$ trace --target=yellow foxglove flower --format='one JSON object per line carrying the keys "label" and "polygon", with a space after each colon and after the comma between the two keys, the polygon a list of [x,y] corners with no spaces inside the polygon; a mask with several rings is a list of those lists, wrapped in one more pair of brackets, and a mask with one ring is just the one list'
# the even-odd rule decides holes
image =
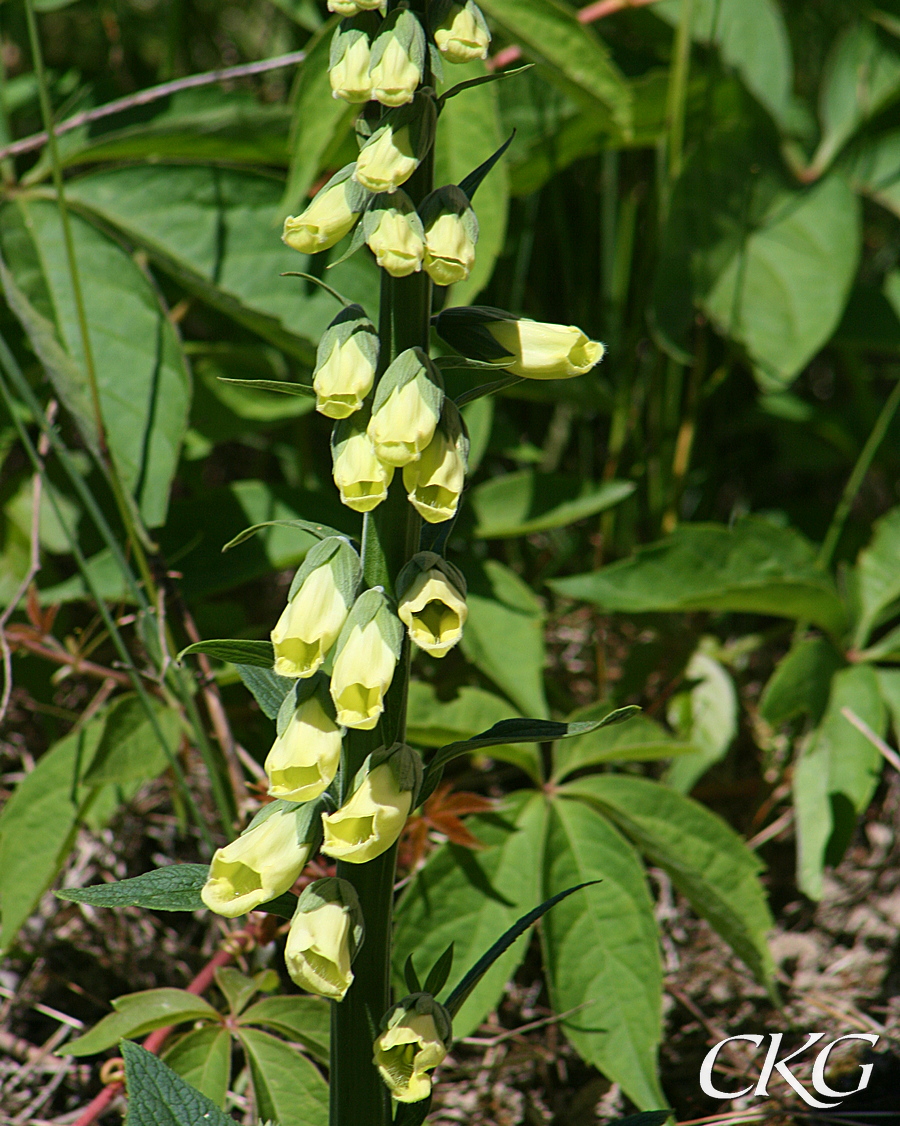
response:
{"label": "yellow foxglove flower", "polygon": [[378,457],[388,465],[401,466],[418,459],[431,440],[440,417],[444,399],[442,379],[438,370],[421,348],[411,348],[401,353],[384,373],[377,387],[368,431]]}
{"label": "yellow foxglove flower", "polygon": [[367,512],[372,510],[385,499],[394,473],[394,466],[385,464],[378,458],[372,441],[365,428],[365,422],[357,423],[357,417],[335,427],[332,440],[333,476],[343,504],[358,512]]}
{"label": "yellow foxglove flower", "polygon": [[379,346],[377,332],[359,305],[349,305],[335,318],[323,335],[318,346],[316,366],[313,376],[313,385],[317,397],[316,410],[332,419],[344,419],[360,409],[373,384],[378,360]]}
{"label": "yellow foxglove flower", "polygon": [[484,16],[473,0],[462,3],[453,2],[439,5],[433,31],[434,41],[444,60],[453,63],[462,63],[486,58],[491,38]]}
{"label": "yellow foxglove flower", "polygon": [[436,114],[434,99],[429,95],[415,96],[413,103],[390,110],[378,125],[361,150],[355,166],[354,179],[370,192],[393,192],[412,175],[433,142]]}
{"label": "yellow foxglove flower", "polygon": [[323,186],[303,213],[298,216],[290,216],[285,220],[282,238],[286,245],[304,254],[311,254],[330,248],[342,239],[354,226],[365,204],[366,194],[353,177],[355,166],[351,164],[342,169]]}
{"label": "yellow foxglove flower", "polygon": [[412,102],[417,88],[422,79],[425,54],[425,39],[423,27],[416,15],[407,9],[395,9],[382,25],[372,46],[370,72],[372,96],[383,105],[395,107]]}
{"label": "yellow foxglove flower", "polygon": [[398,617],[407,626],[408,635],[414,644],[435,657],[443,657],[461,638],[467,615],[465,579],[457,569],[432,552],[422,552],[417,554],[403,570],[398,578],[397,588],[401,592],[398,608]]}
{"label": "yellow foxglove flower", "polygon": [[330,12],[346,17],[352,17],[362,12],[367,11],[379,10],[384,11],[386,0],[327,0],[327,7]]}
{"label": "yellow foxglove flower", "polygon": [[296,802],[306,802],[321,795],[334,779],[340,762],[342,741],[340,729],[324,708],[317,695],[313,693],[295,709],[284,730],[276,739],[265,761],[265,770],[269,780],[269,794],[274,797]]}
{"label": "yellow foxglove flower", "polygon": [[421,221],[409,197],[401,189],[391,193],[377,196],[367,211],[363,222],[367,244],[375,255],[377,264],[394,277],[402,277],[421,270],[425,251],[424,234]]}
{"label": "yellow foxglove flower", "polygon": [[384,709],[383,697],[391,683],[402,646],[402,628],[380,588],[373,588],[363,593],[356,601],[339,639],[330,684],[330,692],[335,705],[338,724],[355,729],[369,730],[375,727]]}
{"label": "yellow foxglove flower", "polygon": [[410,503],[428,523],[439,523],[452,518],[456,514],[460,495],[464,489],[468,443],[463,435],[457,409],[451,401],[445,400],[441,420],[429,444],[423,451],[419,459],[403,467],[403,479]]}
{"label": "yellow foxglove flower", "polygon": [[208,879],[200,893],[205,906],[225,917],[237,917],[286,892],[300,875],[317,841],[314,835],[318,830],[315,817],[309,818],[319,810],[307,805],[304,814],[298,814],[298,805],[276,802],[266,807],[239,837],[223,848],[216,850],[210,866]]}
{"label": "yellow foxglove flower", "polygon": [[352,104],[366,103],[372,96],[372,87],[369,71],[371,57],[370,30],[375,31],[367,22],[371,19],[377,21],[378,17],[364,15],[354,20],[344,21],[337,29],[332,40],[328,74],[333,96]]}
{"label": "yellow foxglove flower", "polygon": [[354,978],[351,964],[363,939],[363,920],[356,891],[348,881],[335,878],[325,878],[313,882],[301,894],[289,931],[285,948],[285,960],[290,977],[299,987],[312,993],[338,1001],[342,1000]]}
{"label": "yellow foxglove flower", "polygon": [[436,284],[446,286],[467,279],[475,261],[475,247],[478,237],[478,223],[468,198],[458,186],[450,185],[433,191],[421,204],[420,211],[425,233],[425,270]]}
{"label": "yellow foxglove flower", "polygon": [[421,993],[409,996],[389,1010],[383,1023],[385,1027],[375,1042],[374,1062],[395,1101],[409,1103],[422,1101],[430,1095],[432,1086],[431,1072],[442,1062],[447,1053],[451,1032],[450,1017],[446,1010],[428,994]]}
{"label": "yellow foxglove flower", "polygon": [[390,750],[388,759],[373,766],[378,752],[371,756],[361,772],[363,776],[350,798],[335,812],[322,815],[324,835],[322,851],[329,856],[350,863],[364,863],[380,855],[394,844],[404,827],[421,779],[421,764],[417,754],[405,745]]}
{"label": "yellow foxglove flower", "polygon": [[328,652],[339,636],[353,603],[361,574],[359,559],[349,542],[340,537],[328,537],[310,550],[292,585],[288,603],[271,634],[275,655],[274,671],[281,676],[303,678],[311,676],[320,668]]}

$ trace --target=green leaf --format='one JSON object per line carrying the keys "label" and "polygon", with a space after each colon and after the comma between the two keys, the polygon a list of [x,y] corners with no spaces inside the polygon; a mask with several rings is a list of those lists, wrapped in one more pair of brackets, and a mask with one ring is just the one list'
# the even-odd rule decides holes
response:
{"label": "green leaf", "polygon": [[[186,429],[191,393],[190,378],[175,330],[160,303],[157,291],[135,262],[118,245],[74,214],[70,220],[108,448],[126,489],[135,496],[146,524],[153,528],[165,523],[169,490],[179,460],[181,444]],[[85,361],[58,211],[54,203],[20,198],[0,209],[0,248],[9,276],[21,292],[18,296],[6,285],[8,300],[20,319],[64,404],[77,403],[76,418],[89,445],[97,440],[93,409],[85,416],[89,399]],[[36,324],[34,313],[51,323]],[[59,364],[60,353],[69,361]],[[20,303],[23,296],[31,312]]]}
{"label": "green leaf", "polygon": [[226,1115],[213,1102],[190,1085],[158,1058],[138,1045],[126,1040],[120,1046],[125,1063],[126,1085],[129,1102],[124,1126],[233,1126],[233,1119]]}
{"label": "green leaf", "polygon": [[216,984],[225,997],[232,1015],[237,1015],[244,1009],[254,995],[260,988],[260,984],[256,977],[252,978],[233,967],[218,967],[215,973]]}
{"label": "green leaf", "polygon": [[860,552],[857,564],[857,587],[860,606],[859,618],[854,634],[854,644],[861,648],[865,645],[874,627],[880,624],[885,611],[900,598],[900,508],[894,508],[876,523],[873,537],[867,548]]}
{"label": "green leaf", "polygon": [[578,97],[588,99],[607,113],[620,132],[630,133],[632,122],[631,96],[627,82],[611,59],[608,49],[593,29],[579,23],[574,12],[555,0],[485,0],[480,6],[507,34],[510,39],[521,45],[526,54],[547,65],[553,78]]}
{"label": "green leaf", "polygon": [[608,611],[635,612],[704,610],[755,613],[807,620],[837,635],[845,626],[844,610],[830,577],[817,567],[814,549],[799,533],[758,518],[745,518],[731,527],[709,524],[682,525],[668,538],[637,551],[634,556],[592,573],[549,582],[558,593],[592,602]]}
{"label": "green leaf", "polygon": [[668,709],[668,720],[682,737],[696,748],[696,753],[679,758],[666,769],[664,782],[681,793],[688,793],[700,777],[726,754],[738,731],[738,700],[732,678],[721,663],[704,651],[702,646],[693,655],[685,670],[686,680],[697,682],[688,691],[673,696]]}
{"label": "green leaf", "polygon": [[795,766],[793,784],[798,840],[797,870],[798,886],[811,899],[822,898],[824,865],[839,863],[851,836],[858,816],[868,805],[880,777],[882,761],[879,751],[843,716],[841,708],[849,708],[880,737],[885,733],[886,715],[874,668],[863,664],[844,669],[835,673],[827,709],[821,724],[807,739]]}
{"label": "green leaf", "polygon": [[[420,966],[435,962],[450,943],[454,942],[454,967],[447,982],[452,990],[467,970],[521,915],[541,902],[539,877],[546,812],[543,796],[522,790],[507,798],[505,811],[497,815],[481,815],[467,819],[466,825],[488,848],[476,852],[451,844],[442,845],[432,853],[403,896],[395,916],[394,966],[397,983],[402,982],[402,965],[412,952]],[[454,1036],[468,1036],[499,1001],[504,985],[512,976],[525,953],[525,943],[519,941],[492,966],[454,1019]]]}
{"label": "green leaf", "polygon": [[294,995],[280,995],[260,1000],[243,1012],[238,1020],[238,1025],[260,1025],[271,1029],[300,1044],[318,1061],[327,1065],[330,1045],[330,1007],[328,1002],[318,997]]}
{"label": "green leaf", "polygon": [[289,1045],[265,1032],[241,1026],[238,1036],[246,1054],[252,1076],[257,1114],[260,1119],[276,1122],[281,1126],[328,1126],[328,1086],[313,1064]]}
{"label": "green leaf", "polygon": [[663,868],[700,916],[706,918],[764,985],[774,989],[774,964],[765,938],[774,925],[759,878],[763,865],[725,822],[702,805],[651,780],[622,775],[608,774],[590,776],[567,784],[561,792],[582,798],[601,808],[653,863]]}
{"label": "green leaf", "polygon": [[[860,142],[850,163],[852,183],[857,190],[870,196],[884,207],[896,214],[900,213],[900,130],[894,129]],[[896,302],[892,302],[894,309],[896,314]],[[894,271],[887,275],[889,279]]]}
{"label": "green leaf", "polygon": [[[219,376],[218,381],[222,384],[242,389],[261,390],[270,391],[297,397],[315,397],[315,391],[311,385],[283,380],[261,379],[234,379]],[[312,409],[311,403],[308,409]],[[301,413],[307,413],[306,409]]]}
{"label": "green leaf", "polygon": [[819,637],[808,637],[795,642],[776,668],[766,685],[760,700],[760,714],[767,723],[776,726],[800,715],[809,715],[814,725],[818,725],[827,705],[833,676],[845,663],[843,657],[829,640]]}
{"label": "green leaf", "polygon": [[469,614],[461,645],[466,657],[491,679],[523,712],[546,717],[548,710],[543,685],[545,657],[543,630],[543,608],[530,589],[514,572],[495,560],[487,560],[478,571],[472,570],[467,575],[470,585],[467,601]]}
{"label": "green leaf", "polygon": [[900,670],[875,669],[876,677],[880,693],[890,715],[896,741],[900,741]]}
{"label": "green leaf", "polygon": [[187,1032],[161,1055],[164,1063],[219,1107],[224,1107],[231,1074],[232,1039],[229,1031],[219,1026],[209,1026]]}
{"label": "green leaf", "polygon": [[[114,700],[107,711],[104,729],[91,765],[84,775],[84,782],[88,785],[117,784],[154,779],[171,763],[159,740],[141,699],[134,693],[128,693]],[[180,717],[175,710],[154,699],[150,705],[169,748],[176,748],[181,729]]]}
{"label": "green leaf", "polygon": [[[435,184],[458,184],[474,169],[490,157],[504,140],[495,85],[487,85],[468,89],[463,96],[447,101],[439,117],[435,145]],[[478,190],[477,211],[479,234],[475,264],[468,279],[452,287],[451,300],[454,305],[470,304],[488,282],[505,241],[508,212],[508,178],[505,161],[501,160],[490,172]],[[485,62],[475,61],[452,66],[452,81],[467,80],[487,73]]]}
{"label": "green leaf", "polygon": [[542,927],[545,966],[554,1010],[560,1014],[584,1005],[561,1022],[564,1033],[582,1057],[620,1085],[631,1100],[643,1109],[665,1104],[657,1076],[656,1053],[661,1034],[662,981],[656,924],[643,866],[631,845],[592,807],[574,800],[553,800],[545,856],[545,895],[591,880],[603,881],[564,901],[545,917]]}
{"label": "green leaf", "polygon": [[557,743],[554,749],[554,780],[558,780],[578,770],[610,762],[643,761],[689,754],[695,749],[692,743],[675,737],[659,724],[643,714],[635,714],[624,723],[603,727],[584,735]]}
{"label": "green leaf", "polygon": [[[407,711],[407,738],[411,743],[426,747],[441,747],[449,743],[467,739],[509,717],[510,705],[499,697],[475,687],[462,686],[451,701],[439,701],[433,688],[421,681],[410,681]],[[539,750],[535,746],[526,744],[501,744],[492,746],[489,757],[516,765],[539,785],[543,779]]]}
{"label": "green leaf", "polygon": [[634,482],[610,481],[599,485],[556,474],[537,474],[533,469],[527,469],[487,480],[471,491],[470,497],[477,519],[476,536],[483,539],[512,537],[564,526],[612,507],[634,492]]}
{"label": "green leaf", "polygon": [[221,1016],[211,1005],[198,995],[177,988],[158,988],[126,995],[112,1000],[114,1012],[105,1017],[87,1033],[66,1044],[59,1054],[78,1056],[92,1055],[105,1050],[124,1038],[134,1039],[158,1028],[190,1021],[202,1020],[219,1021]]}
{"label": "green leaf", "polygon": [[193,653],[204,653],[222,661],[271,669],[274,664],[274,650],[270,640],[257,640],[224,639],[195,642],[184,649],[178,654],[177,660],[181,661],[184,657]]}
{"label": "green leaf", "polygon": [[309,533],[319,540],[333,536],[339,536],[343,534],[339,531],[322,524],[299,519],[291,519],[289,520],[274,520],[264,521],[245,529],[226,543],[222,548],[223,553],[246,541],[265,528],[276,526],[294,528]]}
{"label": "green leaf", "polygon": [[67,888],[56,892],[57,898],[108,908],[134,906],[153,910],[192,911],[206,909],[199,894],[208,876],[209,866],[201,864],[173,864],[144,873],[138,877],[82,888]]}
{"label": "green leaf", "polygon": [[670,1110],[644,1112],[616,1120],[607,1126],[664,1126],[674,1114]]}
{"label": "green leaf", "polygon": [[282,677],[275,673],[273,669],[250,665],[236,664],[236,668],[244,684],[252,694],[268,719],[275,720],[286,695],[296,685],[294,680]]}

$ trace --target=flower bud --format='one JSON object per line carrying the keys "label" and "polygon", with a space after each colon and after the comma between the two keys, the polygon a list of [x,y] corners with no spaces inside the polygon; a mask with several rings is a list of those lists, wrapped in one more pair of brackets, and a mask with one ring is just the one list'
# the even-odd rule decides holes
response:
{"label": "flower bud", "polygon": [[516,316],[503,310],[482,306],[446,309],[434,319],[438,335],[453,347],[471,358],[495,362],[512,374],[527,378],[544,379],[567,378],[589,372],[602,358],[606,349],[603,344],[589,339],[578,327],[543,323]]}
{"label": "flower bud", "polygon": [[475,261],[475,245],[479,234],[477,219],[468,198],[460,188],[450,184],[433,192],[421,203],[420,211],[425,233],[425,270],[436,284],[446,286],[467,279]]}
{"label": "flower bud", "polygon": [[364,188],[372,192],[393,192],[411,176],[433,143],[436,115],[434,100],[429,94],[422,94],[415,97],[412,103],[389,111],[361,148],[353,177]]}
{"label": "flower bud", "polygon": [[389,1010],[382,1022],[382,1030],[375,1043],[374,1062],[395,1101],[409,1103],[418,1102],[430,1096],[432,1084],[431,1073],[446,1057],[452,1033],[451,1016],[430,994],[416,993],[405,998]]}
{"label": "flower bud", "polygon": [[287,677],[310,677],[316,672],[339,635],[353,604],[361,577],[361,567],[358,555],[344,537],[328,537],[317,544],[309,551],[290,588],[288,604],[271,633],[275,654],[274,670],[279,675]]}
{"label": "flower bud", "polygon": [[386,4],[386,0],[327,0],[327,7],[330,12],[346,17],[352,17],[362,12],[378,10],[384,11]]}
{"label": "flower bud", "polygon": [[336,30],[332,39],[329,60],[329,80],[334,98],[339,98],[351,104],[364,103],[371,99],[372,89],[369,73],[371,58],[371,40],[378,28],[379,17],[371,13],[363,13],[358,16],[343,21]]}
{"label": "flower bud", "polygon": [[368,431],[378,457],[389,465],[402,466],[418,459],[431,440],[440,417],[444,399],[443,382],[439,371],[422,349],[417,347],[403,351],[387,369],[377,386]]}
{"label": "flower bud", "polygon": [[440,421],[429,444],[423,451],[419,459],[403,467],[403,480],[410,502],[427,523],[440,523],[455,516],[464,485],[469,442],[463,433],[461,420],[455,404],[445,399]]}
{"label": "flower bud", "polygon": [[[340,729],[324,706],[316,691],[312,691],[303,700],[295,703],[294,693],[289,693],[286,702],[290,706],[284,722],[279,711],[277,737],[265,760],[265,770],[269,780],[269,794],[274,797],[296,802],[306,802],[319,796],[331,783],[336,775],[340,760],[342,741]],[[314,681],[306,681],[313,690],[316,686]]]}
{"label": "flower bud", "polygon": [[377,264],[394,277],[403,277],[421,270],[425,248],[422,222],[411,200],[402,190],[391,193],[384,193],[375,197],[363,220],[367,243],[375,255]]}
{"label": "flower bud", "polygon": [[342,1000],[354,978],[351,965],[363,940],[363,918],[357,894],[352,884],[345,880],[330,877],[312,882],[300,896],[290,927],[285,947],[285,960],[289,975],[296,985],[312,993],[338,1001]]}
{"label": "flower bud", "polygon": [[316,410],[332,419],[343,419],[360,409],[374,382],[379,350],[378,334],[360,305],[351,305],[341,311],[322,336],[317,351],[316,367],[313,376],[313,385],[317,397]]}
{"label": "flower bud", "polygon": [[320,841],[321,802],[303,804],[276,801],[264,806],[239,837],[223,848],[216,850],[210,866],[208,879],[201,891],[201,898],[206,906],[220,915],[234,917],[244,914],[288,891],[299,876]]}
{"label": "flower bud", "polygon": [[329,856],[350,863],[364,863],[380,855],[394,844],[403,829],[422,781],[422,766],[418,754],[405,745],[395,744],[391,749],[382,748],[370,755],[357,776],[355,789],[350,797],[336,812],[322,815],[324,835],[322,851]]}
{"label": "flower bud", "polygon": [[407,9],[395,9],[382,24],[371,50],[370,77],[373,98],[384,105],[394,107],[412,102],[417,87],[422,80],[425,55],[425,36],[420,21],[414,13]]}
{"label": "flower bud", "polygon": [[350,164],[339,171],[323,186],[306,209],[301,215],[286,217],[282,238],[286,245],[302,253],[311,254],[330,248],[340,241],[353,227],[365,205],[367,194],[353,176],[356,165]]}
{"label": "flower bud", "polygon": [[434,657],[443,657],[461,638],[467,615],[465,578],[458,569],[435,553],[424,551],[414,556],[398,575],[397,586],[399,594],[398,616],[407,627],[409,637],[413,643]]}
{"label": "flower bud", "polygon": [[341,502],[355,511],[364,513],[372,510],[385,499],[394,473],[394,466],[385,464],[377,457],[373,443],[366,429],[368,418],[360,418],[361,413],[334,427],[332,439],[333,479],[340,492]]}
{"label": "flower bud", "polygon": [[443,58],[450,63],[462,63],[486,58],[491,37],[485,18],[473,0],[459,3],[454,0],[446,0],[436,4],[432,16],[433,38]]}
{"label": "flower bud", "polygon": [[339,725],[367,731],[375,727],[384,709],[384,696],[391,683],[402,646],[402,626],[389,605],[382,589],[378,587],[363,592],[356,601],[338,640],[330,687]]}

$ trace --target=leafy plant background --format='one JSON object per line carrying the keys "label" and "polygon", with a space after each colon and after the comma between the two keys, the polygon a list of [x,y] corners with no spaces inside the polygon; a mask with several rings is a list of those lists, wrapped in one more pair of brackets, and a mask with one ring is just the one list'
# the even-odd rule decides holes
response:
{"label": "leafy plant background", "polygon": [[[663,0],[580,23],[572,6],[547,0],[487,0],[497,51],[516,46],[535,69],[450,102],[440,122],[438,182],[456,182],[516,129],[514,144],[480,190],[478,267],[451,295],[585,328],[609,346],[606,362],[582,381],[523,384],[465,407],[475,471],[449,552],[470,578],[470,616],[461,653],[415,667],[410,737],[427,749],[466,739],[509,717],[588,719],[636,702],[643,717],[555,744],[509,744],[449,765],[443,790],[411,833],[397,930],[398,980],[409,952],[425,971],[452,938],[458,943],[457,974],[514,919],[560,889],[599,876],[604,884],[558,906],[541,925],[540,948],[521,939],[483,980],[459,1018],[458,1034],[475,1033],[516,973],[520,989],[541,980],[570,1046],[570,1081],[556,1112],[567,1122],[594,1064],[641,1109],[665,1104],[656,1059],[663,1036],[660,879],[710,923],[771,994],[775,969],[764,939],[772,920],[756,871],[768,863],[772,909],[828,899],[832,868],[891,805],[878,741],[896,743],[900,718],[900,499],[898,491],[900,373],[900,5]],[[282,687],[242,661],[173,665],[174,652],[201,637],[263,638],[314,535],[292,519],[354,530],[328,486],[328,434],[307,398],[238,386],[227,378],[308,382],[317,339],[335,311],[328,295],[284,270],[322,270],[279,244],[278,221],[355,151],[345,105],[329,98],[327,13],[311,0],[95,4],[36,2],[57,120],[181,76],[304,50],[303,63],[175,92],[74,128],[58,139],[76,273],[73,277],[48,147],[4,153],[0,219],[1,601],[9,672],[0,843],[0,944],[9,962],[12,1030],[22,1043],[71,1028],[28,1007],[40,1003],[90,1027],[135,987],[172,989],[208,958],[220,936],[204,917],[161,915],[143,923],[44,897],[46,888],[135,875],[174,859],[198,862],[259,798],[258,781]],[[289,1123],[295,1091],[315,1088],[323,1053],[298,1054],[299,1023],[252,1027],[232,977],[200,1026],[172,1043],[166,1059],[216,1101],[242,1110]],[[3,69],[1,147],[42,128],[23,6],[0,6]],[[43,1103],[22,1084],[9,1094],[16,1114],[62,1114],[93,1095],[98,1081],[64,1070]],[[362,253],[328,271],[328,284],[377,313],[376,270]],[[266,944],[245,959],[246,980],[265,983]],[[220,548],[245,526],[276,521],[223,555]],[[140,1006],[123,1036],[155,1028]],[[449,372],[448,390],[465,391],[473,375]]]}

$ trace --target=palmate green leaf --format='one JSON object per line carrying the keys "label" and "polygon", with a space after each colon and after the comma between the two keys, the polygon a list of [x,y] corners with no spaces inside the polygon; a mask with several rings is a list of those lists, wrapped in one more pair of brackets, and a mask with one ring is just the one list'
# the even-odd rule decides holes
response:
{"label": "palmate green leaf", "polygon": [[330,1003],[322,998],[305,995],[284,994],[267,998],[257,1002],[242,1013],[238,1020],[238,1025],[259,1025],[279,1033],[293,1042],[300,1043],[308,1053],[327,1066],[330,1049]]}
{"label": "palmate green leaf", "polygon": [[849,708],[879,736],[883,736],[886,725],[886,713],[875,671],[870,665],[861,664],[838,671],[834,676],[827,709],[820,725],[806,740],[794,769],[793,790],[798,842],[797,877],[800,889],[812,899],[822,898],[824,865],[839,863],[849,842],[859,814],[867,807],[879,780],[882,764],[880,753],[842,714],[842,708]]}
{"label": "palmate green leaf", "polygon": [[695,801],[649,779],[610,774],[588,776],[567,784],[561,792],[586,800],[607,814],[652,862],[665,870],[699,915],[707,919],[749,967],[759,981],[774,990],[774,967],[765,936],[774,925],[759,878],[763,865],[726,823]]}
{"label": "palmate green leaf", "polygon": [[666,1104],[657,1077],[656,1053],[661,1034],[662,977],[656,925],[644,869],[634,849],[598,811],[578,800],[563,799],[552,802],[545,854],[545,896],[595,879],[603,882],[565,900],[546,916],[541,927],[545,966],[554,1011],[561,1013],[580,1008],[561,1022],[563,1032],[582,1057],[620,1085],[634,1104],[646,1109]]}
{"label": "palmate green leaf", "polygon": [[[494,153],[505,139],[500,121],[496,87],[492,84],[469,89],[461,96],[446,103],[439,117],[435,145],[435,185],[458,184],[471,172]],[[457,305],[470,304],[490,279],[496,261],[504,246],[508,212],[508,176],[504,158],[493,168],[479,188],[476,202],[479,234],[475,264],[468,279],[453,286],[450,295],[450,303]],[[476,61],[447,68],[446,79],[454,83],[487,74],[484,62]],[[519,77],[512,77],[509,82],[515,84]]]}
{"label": "palmate green leaf", "polygon": [[[143,703],[136,693],[129,693],[115,699],[106,713],[106,721],[102,735],[90,767],[83,776],[86,785],[118,784],[155,778],[171,763],[160,743]],[[159,726],[169,747],[176,747],[181,728],[181,721],[177,711],[152,698],[151,705]]]}
{"label": "palmate green leaf", "polygon": [[114,1012],[105,1017],[87,1033],[67,1043],[60,1053],[79,1057],[96,1054],[114,1045],[124,1038],[134,1039],[166,1025],[199,1020],[220,1021],[220,1015],[209,1003],[196,994],[177,988],[158,988],[126,995],[112,1000]]}
{"label": "palmate green leaf", "polygon": [[270,1120],[282,1126],[328,1126],[328,1086],[315,1066],[293,1048],[268,1033],[242,1026],[237,1034],[246,1054],[252,1076],[257,1115],[263,1120]]}
{"label": "palmate green leaf", "polygon": [[739,707],[734,682],[725,667],[711,655],[703,651],[702,645],[692,657],[685,670],[686,680],[695,682],[690,689],[673,697],[668,708],[668,720],[676,731],[696,748],[696,752],[679,758],[668,767],[664,775],[665,783],[682,793],[688,793],[700,777],[726,754],[737,733]]}
{"label": "palmate green leaf", "polygon": [[224,1107],[231,1074],[232,1040],[230,1032],[218,1024],[190,1031],[173,1043],[161,1056],[163,1062],[188,1083],[220,1108]]}
{"label": "palmate green leaf", "polygon": [[483,539],[512,537],[564,526],[612,507],[634,492],[635,483],[626,481],[612,481],[596,484],[557,474],[539,474],[530,468],[484,481],[471,492],[470,499],[477,517],[476,536]]}
{"label": "palmate green leaf", "polygon": [[206,640],[194,643],[181,650],[177,658],[178,662],[190,654],[203,653],[221,661],[264,668],[272,668],[275,659],[272,641],[260,640],[222,639],[224,640]]}
{"label": "palmate green leaf", "polygon": [[485,0],[480,6],[489,17],[502,27],[511,40],[521,45],[526,55],[546,64],[554,80],[579,97],[588,99],[608,114],[621,133],[629,134],[632,124],[631,93],[624,77],[612,61],[608,50],[594,30],[578,22],[573,11],[555,0]]}
{"label": "palmate green leaf", "polygon": [[883,613],[900,598],[900,508],[895,508],[878,521],[870,544],[860,553],[857,564],[857,594],[860,606],[859,618],[854,633],[854,644],[860,648],[864,646]]}
{"label": "palmate green leaf", "polygon": [[560,741],[554,746],[554,782],[579,770],[605,763],[633,761],[644,761],[692,754],[695,745],[685,739],[674,736],[661,725],[643,714],[634,714],[624,722],[602,727],[577,737]]}
{"label": "palmate green leaf", "polygon": [[[509,795],[499,815],[480,815],[467,819],[467,826],[488,848],[474,852],[453,844],[444,844],[433,852],[406,891],[395,914],[394,965],[396,982],[402,982],[402,966],[411,952],[418,966],[433,964],[452,941],[454,945],[454,964],[447,984],[452,990],[475,962],[522,915],[541,902],[540,871],[546,813],[544,797],[529,790]],[[453,1021],[455,1037],[468,1036],[498,1002],[505,983],[510,979],[525,953],[525,943],[519,940],[488,971]]]}
{"label": "palmate green leaf", "polygon": [[818,725],[827,706],[833,676],[846,663],[841,654],[828,639],[820,637],[808,637],[795,642],[776,668],[766,685],[760,700],[760,714],[767,723],[776,726],[800,715],[809,715],[814,725]]}
{"label": "palmate green leaf", "polygon": [[845,612],[830,577],[817,566],[814,548],[794,529],[777,526],[761,518],[745,518],[731,527],[709,524],[682,525],[668,538],[637,551],[634,556],[592,573],[550,581],[551,588],[568,597],[587,600],[608,611],[630,612],[716,610],[766,614],[809,621],[838,636],[845,627]]}
{"label": "palmate green leaf", "polygon": [[[175,472],[186,427],[191,394],[190,376],[175,332],[150,281],[120,246],[75,215],[71,224],[108,448],[126,489],[135,496],[145,523],[151,528],[165,523],[170,485]],[[64,404],[72,408],[87,443],[96,445],[96,427],[89,397],[83,349],[58,210],[53,202],[20,198],[0,209],[0,254],[19,293],[7,289],[7,299],[17,313]]]}
{"label": "palmate green leaf", "polygon": [[183,1079],[156,1056],[128,1040],[121,1042],[121,1052],[125,1062],[126,1084],[128,1103],[125,1126],[233,1126],[234,1120],[228,1116],[213,1102]]}

